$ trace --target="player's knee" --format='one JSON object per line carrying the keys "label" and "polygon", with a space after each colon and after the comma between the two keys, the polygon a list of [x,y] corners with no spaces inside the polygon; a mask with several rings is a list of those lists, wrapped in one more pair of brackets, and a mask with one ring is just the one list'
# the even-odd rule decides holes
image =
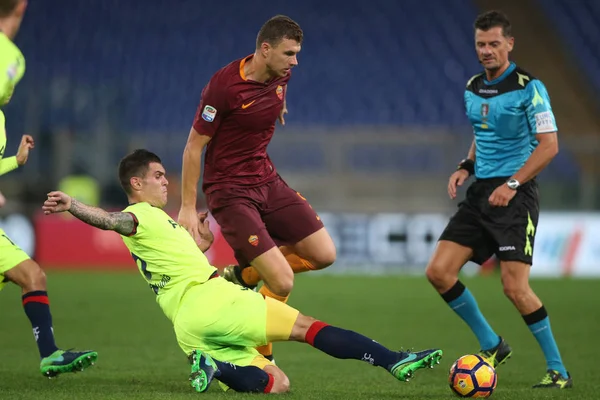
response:
{"label": "player's knee", "polygon": [[284,393],[289,392],[290,388],[290,383],[289,379],[286,375],[282,373],[281,375],[276,378],[274,378],[274,383],[270,393],[276,394],[279,393]]}
{"label": "player's knee", "polygon": [[24,290],[29,291],[35,291],[39,290],[46,291],[46,283],[47,281],[45,272],[41,268],[36,262],[32,261],[31,262],[32,265],[28,268],[27,281],[27,287],[23,287]]}
{"label": "player's knee", "polygon": [[307,333],[310,328],[314,323],[318,321],[317,319],[301,314],[299,314],[293,327],[292,332],[290,336],[290,340],[301,342],[305,342]]}
{"label": "player's knee", "polygon": [[46,276],[44,272],[41,268],[35,261],[28,259],[15,267],[7,273],[9,279],[21,287],[25,293],[33,291],[46,291]]}
{"label": "player's knee", "polygon": [[510,299],[513,303],[518,304],[522,302],[522,300],[528,297],[531,290],[527,282],[520,282],[516,280],[510,279],[503,279],[503,290],[506,297]]}
{"label": "player's knee", "polygon": [[433,261],[428,264],[425,273],[427,278],[430,283],[437,289],[444,289],[451,285],[455,278],[444,266]]}
{"label": "player's knee", "polygon": [[277,367],[273,366],[269,366],[265,368],[265,371],[273,377],[273,385],[269,393],[273,394],[289,392],[290,388],[290,383],[289,379],[283,371]]}
{"label": "player's knee", "polygon": [[320,251],[313,258],[312,263],[316,269],[323,269],[328,267],[334,263],[337,257],[336,250],[335,246],[333,244],[330,246],[328,246]]}
{"label": "player's knee", "polygon": [[289,296],[293,288],[294,284],[294,277],[293,273],[290,268],[285,269],[286,273],[283,273],[274,279],[268,281],[267,284],[270,290],[276,295],[284,297]]}

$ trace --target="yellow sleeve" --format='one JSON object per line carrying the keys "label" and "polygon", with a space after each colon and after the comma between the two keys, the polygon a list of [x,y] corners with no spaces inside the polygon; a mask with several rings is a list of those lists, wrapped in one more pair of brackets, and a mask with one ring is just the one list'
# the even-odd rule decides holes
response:
{"label": "yellow sleeve", "polygon": [[12,157],[5,158],[1,160],[0,161],[0,176],[5,174],[13,170],[18,168],[18,164],[16,158],[16,156],[10,156]]}

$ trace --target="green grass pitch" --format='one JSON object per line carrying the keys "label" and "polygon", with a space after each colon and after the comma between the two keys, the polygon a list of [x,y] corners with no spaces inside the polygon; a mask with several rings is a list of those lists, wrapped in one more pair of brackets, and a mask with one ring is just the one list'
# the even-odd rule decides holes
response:
{"label": "green grass pitch", "polygon": [[[44,379],[39,372],[39,361],[30,326],[22,310],[19,289],[13,285],[0,292],[0,399],[78,399],[143,399],[252,398],[257,396],[222,392],[216,384],[205,394],[196,394],[188,385],[187,377],[189,370],[184,354],[178,348],[170,325],[155,302],[154,295],[137,273],[79,272],[50,272],[47,277],[57,343],[61,347],[91,348],[100,352],[96,367],[82,373],[65,375],[53,380]],[[452,362],[460,356],[478,350],[477,342],[464,324],[443,302],[423,277],[369,277],[312,275],[299,275],[289,303],[303,312],[332,324],[361,332],[392,348],[442,348],[446,354],[441,364],[433,370],[419,371],[414,379],[407,383],[397,381],[385,371],[358,361],[333,359],[306,345],[295,343],[275,344],[276,363],[289,375],[293,388],[286,399],[454,399],[447,385],[447,372]],[[519,315],[503,294],[498,276],[462,279],[479,301],[480,307],[494,328],[509,341],[515,351],[509,362],[498,369],[498,386],[492,399],[600,399],[600,379],[598,373],[600,326],[600,282],[596,280],[533,280],[531,284],[548,308],[553,329],[566,364],[574,378],[575,388],[569,391],[534,390],[529,387],[543,376],[545,365],[540,349]],[[198,308],[198,317],[202,318],[202,309]]]}

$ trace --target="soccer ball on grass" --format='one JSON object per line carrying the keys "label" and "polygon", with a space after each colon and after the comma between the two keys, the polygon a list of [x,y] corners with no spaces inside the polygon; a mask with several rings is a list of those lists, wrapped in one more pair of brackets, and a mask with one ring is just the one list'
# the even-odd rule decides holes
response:
{"label": "soccer ball on grass", "polygon": [[493,392],[497,383],[497,378],[495,370],[488,362],[478,355],[466,355],[461,357],[451,366],[449,374],[449,385],[453,392],[460,397],[475,398],[488,398]]}

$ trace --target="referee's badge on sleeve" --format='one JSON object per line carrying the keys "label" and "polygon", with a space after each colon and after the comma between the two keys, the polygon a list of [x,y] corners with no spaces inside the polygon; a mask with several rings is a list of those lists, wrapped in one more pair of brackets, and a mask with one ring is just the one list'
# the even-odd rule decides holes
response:
{"label": "referee's badge on sleeve", "polygon": [[555,125],[553,116],[551,111],[544,111],[546,112],[535,113],[536,127],[536,133],[546,133],[556,131],[556,127]]}

